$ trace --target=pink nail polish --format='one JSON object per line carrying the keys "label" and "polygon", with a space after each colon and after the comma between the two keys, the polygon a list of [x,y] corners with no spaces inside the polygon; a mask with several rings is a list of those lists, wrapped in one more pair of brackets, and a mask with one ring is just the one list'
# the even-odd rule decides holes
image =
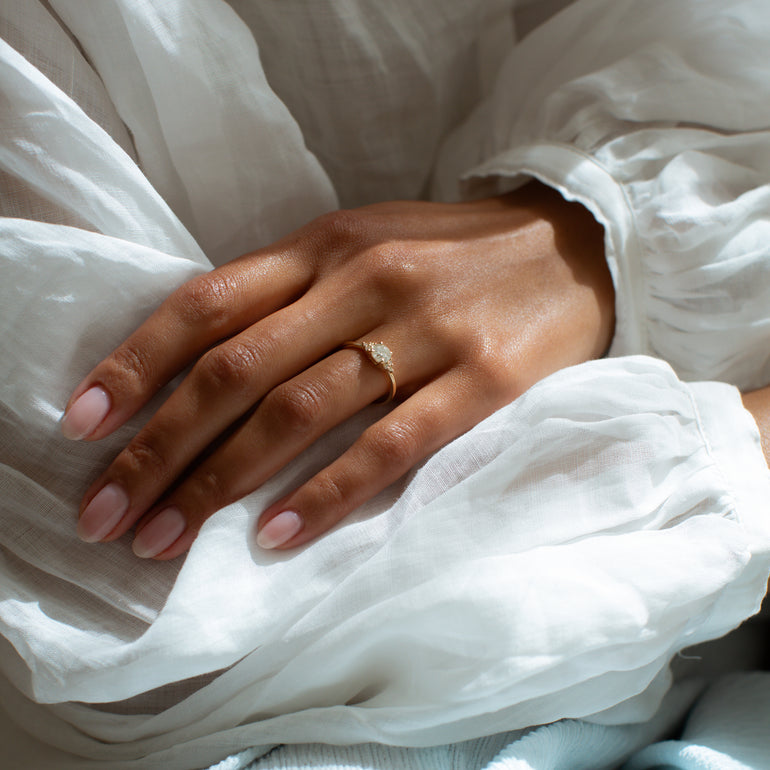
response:
{"label": "pink nail polish", "polygon": [[135,554],[141,558],[151,558],[165,550],[175,542],[183,533],[187,527],[187,523],[181,511],[175,507],[168,507],[156,515],[135,537],[132,548]]}
{"label": "pink nail polish", "polygon": [[287,542],[299,532],[303,527],[304,523],[301,517],[296,513],[292,511],[283,511],[274,517],[261,528],[256,539],[257,545],[265,549],[272,549],[281,545]]}
{"label": "pink nail polish", "polygon": [[100,541],[112,531],[127,511],[129,504],[128,494],[118,485],[112,482],[101,489],[92,499],[80,517],[77,526],[77,534],[84,541],[90,543]]}
{"label": "pink nail polish", "polygon": [[100,387],[94,386],[83,393],[72,405],[64,415],[60,423],[62,434],[67,438],[73,440],[83,439],[95,430],[108,414],[111,405],[108,393]]}

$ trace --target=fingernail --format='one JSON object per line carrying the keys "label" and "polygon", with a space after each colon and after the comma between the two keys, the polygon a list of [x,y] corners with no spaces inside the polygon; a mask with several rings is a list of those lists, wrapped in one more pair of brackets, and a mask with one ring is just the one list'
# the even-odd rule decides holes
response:
{"label": "fingernail", "polygon": [[187,523],[181,511],[175,507],[168,507],[156,515],[135,537],[132,547],[135,555],[141,558],[150,558],[155,556],[168,548],[180,537],[187,527]]}
{"label": "fingernail", "polygon": [[89,435],[104,419],[108,413],[111,405],[108,393],[100,387],[94,385],[80,396],[65,413],[60,424],[62,434],[67,438],[73,440],[79,440]]}
{"label": "fingernail", "polygon": [[292,511],[283,511],[274,517],[264,526],[259,531],[256,541],[258,546],[265,549],[272,549],[284,544],[299,532],[303,527],[303,520],[298,514]]}
{"label": "fingernail", "polygon": [[100,490],[92,499],[80,517],[77,526],[77,534],[85,542],[96,542],[102,539],[113,530],[128,509],[129,499],[125,491],[118,484],[110,483]]}

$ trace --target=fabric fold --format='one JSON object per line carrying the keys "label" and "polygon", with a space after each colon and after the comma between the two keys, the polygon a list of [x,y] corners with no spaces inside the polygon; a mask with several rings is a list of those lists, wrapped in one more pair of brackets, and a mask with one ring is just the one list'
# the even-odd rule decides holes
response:
{"label": "fabric fold", "polygon": [[321,214],[337,208],[337,197],[326,174],[306,147],[300,128],[266,82],[253,36],[226,3],[207,0],[155,3],[145,0],[52,0],[52,5],[90,56],[134,139],[140,165],[150,184],[160,193],[192,233],[213,264],[221,264],[244,253],[269,244]]}
{"label": "fabric fold", "polygon": [[729,6],[710,0],[640,3],[632,1],[585,0],[575,3],[537,29],[508,54],[492,93],[445,143],[438,162],[434,193],[445,199],[505,192],[533,175],[587,206],[606,229],[606,254],[616,286],[617,328],[611,354],[646,353],[666,359],[685,380],[711,379],[729,382],[747,390],[770,383],[770,296],[769,223],[766,215],[770,166],[770,79],[756,63],[770,33],[761,1],[745,0]]}

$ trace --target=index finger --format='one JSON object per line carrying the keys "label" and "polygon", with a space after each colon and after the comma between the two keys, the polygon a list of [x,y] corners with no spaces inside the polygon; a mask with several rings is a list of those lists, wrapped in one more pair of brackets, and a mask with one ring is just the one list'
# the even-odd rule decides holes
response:
{"label": "index finger", "polygon": [[170,295],[142,325],[84,378],[70,397],[61,422],[62,433],[68,438],[96,440],[108,435],[144,406],[157,391],[218,341],[234,335],[292,300],[307,287],[312,275],[310,260],[303,261],[285,250],[270,250],[247,255],[187,282]]}

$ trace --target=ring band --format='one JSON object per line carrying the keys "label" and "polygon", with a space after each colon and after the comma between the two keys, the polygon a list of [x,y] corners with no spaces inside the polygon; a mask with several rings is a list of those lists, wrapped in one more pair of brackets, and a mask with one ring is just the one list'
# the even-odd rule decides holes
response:
{"label": "ring band", "polygon": [[370,362],[385,373],[389,381],[389,393],[374,403],[388,403],[395,397],[397,386],[394,374],[391,350],[383,342],[369,342],[347,341],[342,344],[341,348],[357,349],[364,353]]}

